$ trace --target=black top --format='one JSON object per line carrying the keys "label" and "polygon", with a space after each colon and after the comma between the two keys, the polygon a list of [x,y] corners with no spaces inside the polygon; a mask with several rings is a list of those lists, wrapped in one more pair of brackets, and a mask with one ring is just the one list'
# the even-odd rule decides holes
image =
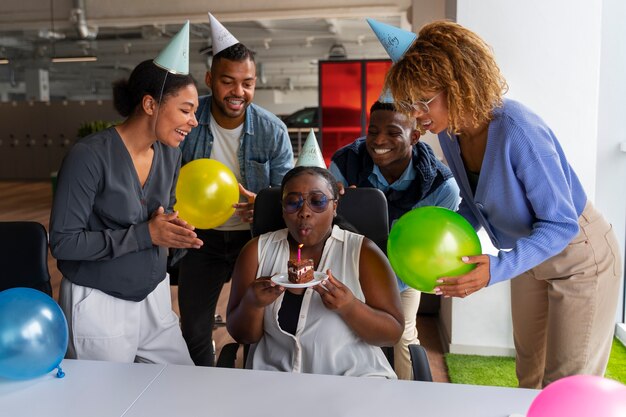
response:
{"label": "black top", "polygon": [[474,195],[476,194],[476,191],[479,180],[480,172],[474,172],[467,169],[466,168],[466,173],[471,190]]}
{"label": "black top", "polygon": [[278,315],[278,322],[282,330],[295,336],[296,332],[303,298],[306,291],[301,294],[295,294],[287,290],[284,293],[283,300]]}

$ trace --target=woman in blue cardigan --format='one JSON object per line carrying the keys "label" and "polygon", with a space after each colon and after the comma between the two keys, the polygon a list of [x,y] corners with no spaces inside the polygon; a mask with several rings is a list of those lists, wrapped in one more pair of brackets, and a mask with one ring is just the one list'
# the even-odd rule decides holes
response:
{"label": "woman in blue cardigan", "polygon": [[570,165],[555,135],[541,118],[522,104],[502,97],[507,87],[490,48],[479,36],[456,23],[439,21],[423,27],[413,44],[389,72],[387,82],[397,103],[425,129],[437,134],[444,154],[461,190],[462,202],[458,211],[476,228],[484,228],[498,251],[498,256],[482,255],[462,258],[467,263],[476,264],[476,268],[463,276],[441,278],[435,292],[444,296],[465,297],[489,285],[510,279],[517,375],[520,387],[539,388],[557,379],[574,374],[603,375],[609,357],[621,274],[620,250],[612,228],[588,199],[577,176]]}

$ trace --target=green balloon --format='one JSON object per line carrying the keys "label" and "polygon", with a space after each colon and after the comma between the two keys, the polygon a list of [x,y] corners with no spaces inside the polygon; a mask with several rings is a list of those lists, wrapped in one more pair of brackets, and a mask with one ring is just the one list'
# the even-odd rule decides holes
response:
{"label": "green balloon", "polygon": [[390,232],[387,245],[388,258],[397,276],[408,285],[420,291],[432,293],[437,284],[436,280],[441,277],[462,275],[475,268],[475,264],[466,264],[461,261],[461,257],[478,255],[482,253],[480,241],[473,227],[460,215],[448,209],[440,207],[428,206],[414,209],[406,213],[395,222]]}

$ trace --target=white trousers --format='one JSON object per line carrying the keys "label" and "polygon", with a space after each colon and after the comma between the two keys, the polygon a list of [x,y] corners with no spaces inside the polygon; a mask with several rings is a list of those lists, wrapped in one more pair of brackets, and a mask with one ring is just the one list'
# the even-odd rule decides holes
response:
{"label": "white trousers", "polygon": [[408,288],[400,293],[402,307],[405,319],[405,323],[404,331],[400,340],[394,347],[394,365],[395,371],[399,379],[406,380],[413,380],[412,365],[408,348],[408,344],[419,344],[418,333],[416,326],[416,317],[419,306],[421,295],[422,293],[412,288]]}
{"label": "white trousers", "polygon": [[59,303],[68,321],[69,329],[69,343],[66,357],[72,359],[99,360],[117,362],[136,362],[193,365],[181,332],[178,318],[172,310],[168,275],[145,299],[139,302],[123,300],[106,294],[99,290],[74,284],[64,278],[61,283]]}

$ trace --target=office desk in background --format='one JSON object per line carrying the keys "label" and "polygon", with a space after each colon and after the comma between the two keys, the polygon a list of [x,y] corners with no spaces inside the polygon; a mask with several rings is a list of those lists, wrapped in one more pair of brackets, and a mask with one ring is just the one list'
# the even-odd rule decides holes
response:
{"label": "office desk in background", "polygon": [[338,416],[376,417],[417,415],[425,417],[506,417],[515,413],[524,414],[539,391],[533,390],[408,381],[392,381],[370,378],[336,377],[331,376],[168,365],[127,364],[91,361],[64,360],[61,365],[66,373],[65,379],[57,379],[54,372],[42,377],[26,381],[12,381],[0,379],[0,417],[183,417],[220,416],[267,417],[292,416],[305,417]]}

